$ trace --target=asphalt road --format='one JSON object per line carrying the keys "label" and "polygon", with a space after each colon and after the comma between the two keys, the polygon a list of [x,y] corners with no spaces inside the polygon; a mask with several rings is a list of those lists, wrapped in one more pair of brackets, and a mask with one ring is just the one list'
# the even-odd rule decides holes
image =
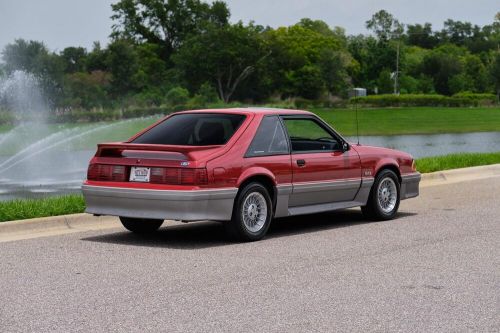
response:
{"label": "asphalt road", "polygon": [[420,198],[403,202],[398,220],[367,224],[358,210],[294,218],[277,221],[264,241],[248,244],[234,244],[226,242],[221,226],[213,223],[167,226],[154,236],[140,237],[116,229],[0,243],[0,332],[302,332],[365,331],[440,332],[500,332],[500,177],[486,180],[423,188]]}

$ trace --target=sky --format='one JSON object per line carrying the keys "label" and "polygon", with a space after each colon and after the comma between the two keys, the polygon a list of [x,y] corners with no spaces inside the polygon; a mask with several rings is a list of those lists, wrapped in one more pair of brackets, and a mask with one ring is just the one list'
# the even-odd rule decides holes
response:
{"label": "sky", "polygon": [[[449,18],[456,20],[468,21],[474,24],[483,25],[492,23],[495,13],[500,12],[500,0],[494,0],[293,0],[226,0],[232,13],[232,21],[242,20],[244,22],[254,21],[258,24],[276,27],[292,25],[304,17],[323,20],[333,27],[338,26],[345,28],[348,34],[366,33],[365,24],[372,14],[381,9],[387,10],[404,23],[432,23],[435,29],[441,29],[445,20]],[[91,48],[94,41],[100,41],[102,45],[106,45],[112,27],[110,4],[117,0],[0,0],[0,49],[17,38],[42,41],[53,51],[57,52],[69,46],[80,46]]]}

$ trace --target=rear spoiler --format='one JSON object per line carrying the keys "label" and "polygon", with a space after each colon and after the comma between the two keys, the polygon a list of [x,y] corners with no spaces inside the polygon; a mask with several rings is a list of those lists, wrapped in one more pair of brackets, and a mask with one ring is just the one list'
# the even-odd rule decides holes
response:
{"label": "rear spoiler", "polygon": [[186,154],[197,151],[206,150],[222,147],[218,145],[204,146],[190,146],[168,145],[146,144],[125,143],[119,142],[115,142],[113,143],[106,143],[98,144],[98,148],[95,156],[102,157],[116,157],[121,156],[121,152],[125,150],[147,151],[168,152],[174,152]]}

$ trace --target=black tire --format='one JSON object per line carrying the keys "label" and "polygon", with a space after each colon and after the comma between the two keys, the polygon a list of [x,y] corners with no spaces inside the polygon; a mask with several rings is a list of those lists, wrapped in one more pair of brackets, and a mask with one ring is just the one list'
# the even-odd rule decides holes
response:
{"label": "black tire", "polygon": [[[273,215],[273,207],[271,198],[267,189],[261,183],[253,182],[244,186],[240,191],[235,201],[231,220],[224,223],[226,232],[232,240],[249,242],[253,241],[257,241],[263,238],[266,234],[269,228]],[[255,222],[254,227],[246,225]],[[248,207],[244,218],[245,205]],[[264,201],[266,206],[264,213],[263,208]],[[245,217],[247,222],[245,224]]]}
{"label": "black tire", "polygon": [[[400,183],[397,175],[392,170],[384,169],[376,177],[370,193],[368,201],[366,206],[361,207],[363,215],[368,219],[378,221],[391,220],[396,216],[400,203]],[[386,201],[385,202],[388,206],[386,209],[382,208],[379,202],[380,193],[379,192],[379,187],[386,179],[389,183],[392,181],[395,186],[396,192],[396,201],[392,204]],[[388,194],[389,197],[392,194]]]}
{"label": "black tire", "polygon": [[164,221],[163,220],[147,219],[120,217],[120,220],[123,226],[128,230],[134,233],[145,234],[154,232],[160,228]]}

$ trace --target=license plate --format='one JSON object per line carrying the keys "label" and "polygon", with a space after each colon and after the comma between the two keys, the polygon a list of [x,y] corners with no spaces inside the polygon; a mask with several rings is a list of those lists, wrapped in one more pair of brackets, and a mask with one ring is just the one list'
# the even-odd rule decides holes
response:
{"label": "license plate", "polygon": [[150,168],[142,167],[132,167],[131,170],[130,177],[130,181],[133,182],[149,182],[150,180]]}

